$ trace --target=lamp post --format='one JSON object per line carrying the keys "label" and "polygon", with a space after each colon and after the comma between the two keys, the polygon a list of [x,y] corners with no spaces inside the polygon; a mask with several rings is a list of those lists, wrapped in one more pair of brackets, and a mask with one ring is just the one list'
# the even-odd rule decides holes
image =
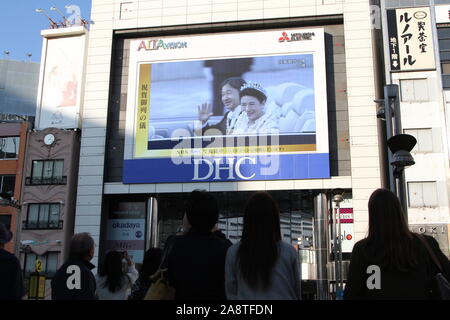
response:
{"label": "lamp post", "polygon": [[64,26],[66,27],[70,26],[70,23],[64,15],[56,6],[52,6],[50,9],[51,11],[55,11],[59,13],[62,17],[64,22],[63,23]]}
{"label": "lamp post", "polygon": [[384,87],[384,98],[374,101],[380,105],[376,117],[386,121],[386,135],[388,148],[389,176],[389,187],[392,192],[397,195],[402,206],[406,222],[408,222],[406,191],[406,186],[404,170],[405,168],[414,164],[414,160],[410,152],[418,141],[413,136],[402,133],[401,116],[399,97],[399,90],[398,85],[390,84]]}
{"label": "lamp post", "polygon": [[333,219],[335,225],[337,222],[337,231],[334,227],[335,232],[334,237],[334,243],[333,247],[335,264],[335,276],[336,296],[336,300],[343,300],[343,289],[342,256],[342,244],[340,216],[340,203],[344,200],[342,194],[335,194],[332,199],[335,204],[336,208],[334,210],[335,213]]}

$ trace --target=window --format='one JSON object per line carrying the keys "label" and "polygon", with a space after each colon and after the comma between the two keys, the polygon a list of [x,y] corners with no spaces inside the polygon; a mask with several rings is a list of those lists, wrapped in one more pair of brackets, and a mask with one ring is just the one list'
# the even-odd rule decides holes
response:
{"label": "window", "polygon": [[404,80],[400,80],[401,100],[405,102],[418,102],[429,101],[428,84],[427,79],[408,79]]}
{"label": "window", "polygon": [[35,271],[35,266],[36,260],[40,260],[42,263],[42,273],[47,277],[53,277],[57,271],[58,253],[56,252],[48,252],[43,255],[39,255],[32,253],[25,254],[25,276],[29,276],[29,274]]}
{"label": "window", "polygon": [[28,207],[28,213],[27,220],[25,225],[25,229],[58,229],[62,228],[62,221],[59,220],[60,216],[60,204],[44,203],[46,204],[30,204]]}
{"label": "window", "polygon": [[421,153],[432,152],[433,152],[433,144],[432,129],[428,128],[429,129],[405,129],[403,133],[411,135],[415,137],[417,141],[417,143],[411,152]]}
{"label": "window", "polygon": [[6,224],[5,225],[8,230],[11,230],[11,215],[9,215],[1,214],[0,217],[0,223]]}
{"label": "window", "polygon": [[27,181],[28,184],[37,185],[60,184],[66,184],[66,177],[63,176],[63,160],[34,160],[32,167],[32,174],[31,181]]}
{"label": "window", "polygon": [[442,63],[442,74],[446,75],[450,75],[450,62],[444,62],[446,63]]}
{"label": "window", "polygon": [[0,160],[9,159],[16,159],[18,158],[19,148],[19,137],[0,137]]}
{"label": "window", "polygon": [[7,193],[11,195],[11,197],[14,193],[15,181],[15,175],[0,175],[0,193]]}
{"label": "window", "polygon": [[408,182],[408,189],[409,207],[413,208],[418,207],[438,207],[437,191],[437,187],[436,182]]}

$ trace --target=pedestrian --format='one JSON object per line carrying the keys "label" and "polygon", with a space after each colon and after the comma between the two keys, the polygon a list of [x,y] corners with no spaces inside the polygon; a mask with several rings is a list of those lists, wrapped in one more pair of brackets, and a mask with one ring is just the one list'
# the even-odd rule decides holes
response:
{"label": "pedestrian", "polygon": [[100,273],[96,276],[97,286],[97,293],[99,300],[127,300],[131,292],[131,288],[138,278],[139,274],[133,262],[126,251],[121,252],[112,250],[107,253],[100,269]]}
{"label": "pedestrian", "polygon": [[159,248],[149,248],[145,253],[143,263],[139,271],[139,277],[133,286],[131,294],[129,300],[143,300],[151,284],[150,276],[156,273],[161,262],[162,254],[162,250]]}
{"label": "pedestrian", "polygon": [[94,255],[95,243],[89,233],[80,233],[74,235],[70,242],[70,250],[68,259],[57,271],[51,283],[52,293],[52,300],[96,300],[96,283],[95,278],[91,270],[96,267],[90,262]]}
{"label": "pedestrian", "polygon": [[216,199],[209,193],[205,191],[194,190],[189,196],[185,204],[185,212],[189,223],[191,227],[187,233],[179,236],[173,237],[172,245],[168,247],[167,252],[168,256],[166,266],[168,269],[168,276],[170,284],[175,290],[175,300],[225,300],[224,273],[225,257],[229,244],[221,238],[214,235],[211,230],[218,221],[218,207]]}
{"label": "pedestrian", "polygon": [[229,244],[230,247],[233,244],[219,228],[217,223],[213,228],[212,231],[214,235],[222,239]]}
{"label": "pedestrian", "polygon": [[0,300],[21,300],[25,293],[24,290],[23,278],[19,261],[16,256],[10,253],[4,249],[6,243],[7,243],[11,240],[13,236],[12,232],[8,230],[4,223],[0,223],[0,293]]}
{"label": "pedestrian", "polygon": [[241,240],[229,248],[226,259],[226,290],[227,298],[231,300],[301,300],[300,289],[300,279],[298,254],[293,246],[281,240],[279,209],[271,196],[265,192],[256,192],[249,200],[245,208],[243,230]]}
{"label": "pedestrian", "polygon": [[432,299],[436,293],[431,291],[433,278],[437,271],[423,242],[426,241],[438,258],[443,269],[443,275],[450,280],[450,262],[441,251],[437,242],[433,237],[415,234],[409,230],[401,205],[395,194],[385,189],[378,189],[372,193],[368,203],[369,219],[369,229],[368,236],[355,244],[352,253],[344,295],[344,299],[384,299],[388,300],[397,299]]}

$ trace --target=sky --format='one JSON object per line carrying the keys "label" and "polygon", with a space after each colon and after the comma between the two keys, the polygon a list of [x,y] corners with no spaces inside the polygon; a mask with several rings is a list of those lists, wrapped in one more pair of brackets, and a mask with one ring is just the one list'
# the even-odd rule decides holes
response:
{"label": "sky", "polygon": [[[10,60],[41,62],[42,38],[40,34],[41,30],[50,28],[49,22],[47,18],[44,14],[35,12],[35,8],[42,8],[54,21],[59,22],[63,20],[61,16],[55,11],[50,11],[50,7],[55,6],[68,18],[73,13],[66,13],[65,5],[75,5],[79,7],[81,12],[80,16],[84,19],[89,21],[91,8],[91,0],[0,0],[0,59],[5,59],[9,57],[3,52],[10,51],[9,58]],[[31,58],[27,57],[28,52],[32,54]]]}

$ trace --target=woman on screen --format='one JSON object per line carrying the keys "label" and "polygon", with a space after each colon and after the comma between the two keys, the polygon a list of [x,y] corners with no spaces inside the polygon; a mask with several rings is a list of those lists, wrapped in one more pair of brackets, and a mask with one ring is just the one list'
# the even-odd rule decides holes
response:
{"label": "woman on screen", "polygon": [[279,127],[278,120],[277,118],[266,113],[266,105],[267,97],[266,92],[260,84],[250,82],[243,85],[240,90],[240,103],[245,114],[245,116],[239,118],[236,127],[232,134],[243,134],[266,133],[279,133]]}

